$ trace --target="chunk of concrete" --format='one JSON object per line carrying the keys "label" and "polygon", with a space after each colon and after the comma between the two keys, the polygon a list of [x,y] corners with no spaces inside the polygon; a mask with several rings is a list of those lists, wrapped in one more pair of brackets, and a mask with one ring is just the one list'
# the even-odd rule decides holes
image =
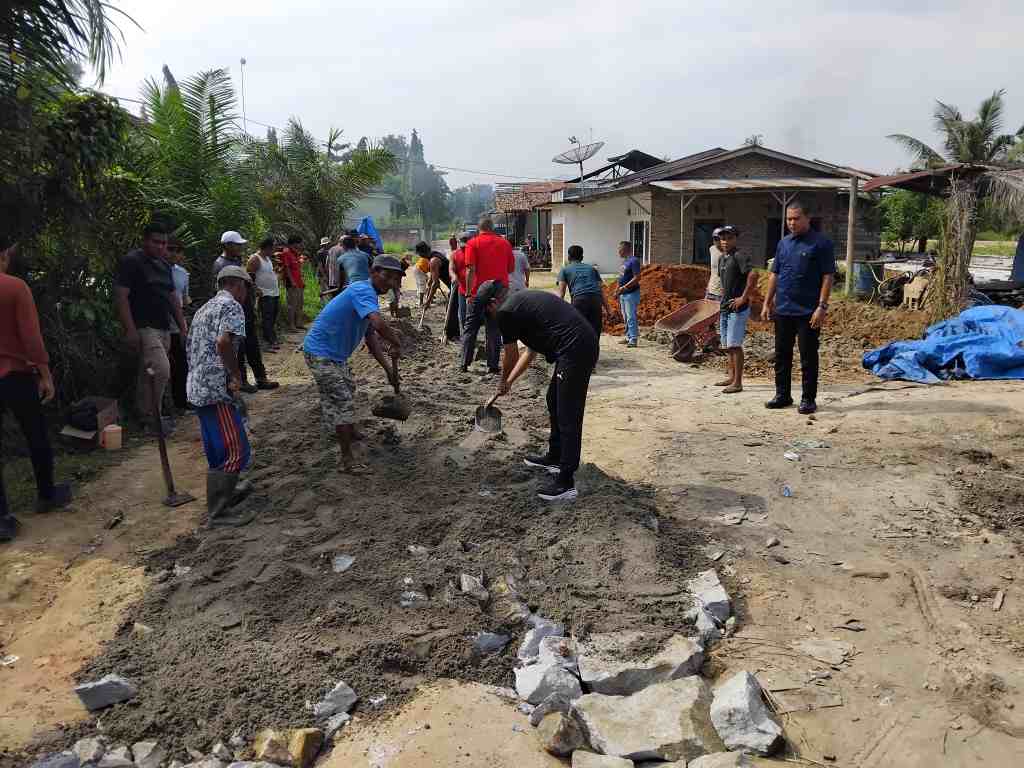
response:
{"label": "chunk of concrete", "polygon": [[528,661],[538,657],[541,641],[547,637],[563,637],[565,633],[564,625],[533,615],[530,620],[532,628],[526,632],[517,652],[517,656],[520,660]]}
{"label": "chunk of concrete", "polygon": [[132,752],[137,768],[161,768],[165,761],[167,756],[166,749],[156,741],[141,741],[132,745]]}
{"label": "chunk of concrete", "polygon": [[521,698],[534,705],[539,704],[552,695],[561,695],[573,700],[581,696],[582,692],[579,679],[571,672],[557,664],[549,665],[538,662],[514,670],[516,690]]}
{"label": "chunk of concrete", "polygon": [[460,575],[460,588],[462,593],[467,594],[482,603],[486,603],[490,599],[490,594],[478,578],[464,573]]}
{"label": "chunk of concrete", "polygon": [[98,763],[106,752],[109,741],[106,737],[101,736],[79,739],[72,747],[72,751],[78,758],[82,764],[91,763]]}
{"label": "chunk of concrete", "polygon": [[644,641],[645,633],[637,631],[595,634],[586,642],[581,644],[579,651],[579,670],[581,679],[591,692],[622,696],[632,694],[654,684],[699,673],[704,661],[704,648],[698,641],[677,634],[667,639],[655,653],[632,660],[627,660],[629,648]]}
{"label": "chunk of concrete", "polygon": [[547,752],[558,757],[566,756],[583,746],[584,742],[579,725],[575,720],[560,712],[548,714],[541,722],[538,729],[542,745]]}
{"label": "chunk of concrete", "polygon": [[695,606],[688,611],[686,615],[687,620],[693,622],[698,633],[698,639],[705,647],[709,645],[713,642],[722,638],[723,632],[721,623],[717,621],[713,615],[699,606]]}
{"label": "chunk of concrete", "polygon": [[[604,755],[600,755],[582,750],[578,750],[573,753],[571,763],[571,768],[633,768],[634,764],[633,761],[617,757]],[[670,764],[661,763],[660,766],[666,766]]]}
{"label": "chunk of concrete", "polygon": [[511,639],[508,635],[480,631],[474,636],[473,643],[474,650],[479,654],[486,654],[499,652],[504,649]]}
{"label": "chunk of concrete", "polygon": [[291,765],[291,754],[289,750],[289,738],[287,732],[266,728],[256,734],[252,747],[254,757],[258,760],[285,765]]}
{"label": "chunk of concrete", "polygon": [[723,752],[707,755],[699,758],[689,763],[688,768],[754,768],[754,765],[748,756],[741,752]]}
{"label": "chunk of concrete", "polygon": [[296,768],[309,768],[319,752],[324,741],[324,733],[318,728],[304,728],[291,731],[288,743],[288,750],[291,756],[290,765]]}
{"label": "chunk of concrete", "polygon": [[576,646],[573,640],[567,638],[555,636],[547,636],[540,641],[536,662],[545,665],[557,665],[574,672],[577,670],[578,664]]}
{"label": "chunk of concrete", "polygon": [[103,756],[97,764],[97,768],[135,768],[135,764],[132,758],[130,750],[126,747],[120,747],[109,751]]}
{"label": "chunk of concrete", "polygon": [[226,768],[282,768],[276,764],[264,761],[237,761],[229,764]]}
{"label": "chunk of concrete", "polygon": [[233,752],[222,742],[217,742],[211,750],[211,755],[225,761],[231,761],[233,758]]}
{"label": "chunk of concrete", "polygon": [[565,693],[554,693],[546,698],[531,711],[529,718],[532,726],[537,727],[546,715],[556,712],[567,713],[571,707],[572,701]]}
{"label": "chunk of concrete", "polygon": [[214,757],[207,757],[200,760],[186,764],[183,768],[225,768],[226,763]]}
{"label": "chunk of concrete", "polygon": [[41,758],[32,764],[29,768],[79,768],[81,763],[77,755],[69,751],[50,754]]}
{"label": "chunk of concrete", "polygon": [[575,701],[569,714],[579,723],[589,746],[594,752],[635,760],[657,760],[668,761],[691,760],[709,753],[723,750],[722,742],[708,720],[712,694],[704,680],[696,675],[653,685],[637,693],[624,697],[601,694],[588,694]]}
{"label": "chunk of concrete", "polygon": [[341,712],[349,712],[359,698],[352,688],[343,681],[339,681],[314,707],[314,715],[318,718],[328,718]]}
{"label": "chunk of concrete", "polygon": [[715,729],[728,749],[768,756],[779,749],[784,741],[782,728],[769,711],[763,700],[761,686],[753,675],[746,671],[741,671],[716,688],[710,710],[710,717]]}
{"label": "chunk of concrete", "polygon": [[348,723],[351,718],[349,714],[343,712],[332,716],[325,723],[323,729],[325,741],[331,742],[335,735]]}
{"label": "chunk of concrete", "polygon": [[93,711],[135,698],[138,692],[136,686],[124,677],[114,674],[108,674],[99,680],[76,686],[74,690],[83,704],[88,710]]}
{"label": "chunk of concrete", "polygon": [[714,569],[701,572],[688,582],[688,589],[694,597],[697,605],[709,613],[717,620],[718,624],[723,624],[732,612],[730,599],[719,579]]}

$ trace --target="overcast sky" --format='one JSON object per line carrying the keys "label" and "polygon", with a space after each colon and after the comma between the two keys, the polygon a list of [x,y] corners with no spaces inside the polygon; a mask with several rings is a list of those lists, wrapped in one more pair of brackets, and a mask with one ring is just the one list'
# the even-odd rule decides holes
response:
{"label": "overcast sky", "polygon": [[165,62],[180,80],[203,69],[227,67],[238,82],[240,56],[245,58],[246,115],[253,120],[280,126],[295,115],[318,137],[339,126],[350,139],[419,130],[428,162],[487,173],[449,172],[448,185],[512,180],[498,175],[550,179],[566,172],[550,158],[567,147],[570,135],[607,142],[599,158],[635,148],[673,158],[715,146],[735,149],[750,134],[761,133],[768,147],[882,173],[907,165],[907,157],[884,135],[901,131],[934,142],[930,114],[937,98],[973,114],[979,102],[997,88],[1008,88],[1005,131],[1014,132],[1024,124],[1024,2],[1017,0],[863,0],[856,2],[708,2],[593,0],[554,0],[493,3],[489,0],[336,2],[320,0],[114,1],[143,27],[143,32],[126,25],[123,61],[115,65],[102,90],[137,99],[141,81],[159,75]]}

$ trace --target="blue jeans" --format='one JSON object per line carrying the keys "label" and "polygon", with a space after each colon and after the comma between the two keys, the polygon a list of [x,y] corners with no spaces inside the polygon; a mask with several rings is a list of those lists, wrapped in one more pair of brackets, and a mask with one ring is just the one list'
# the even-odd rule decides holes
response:
{"label": "blue jeans", "polygon": [[640,291],[638,290],[629,293],[619,295],[621,313],[622,313],[626,327],[626,337],[628,341],[635,342],[638,340],[638,320],[637,316],[640,299]]}
{"label": "blue jeans", "polygon": [[719,333],[721,346],[727,349],[742,348],[747,324],[750,314],[750,307],[738,311],[722,312],[720,316]]}

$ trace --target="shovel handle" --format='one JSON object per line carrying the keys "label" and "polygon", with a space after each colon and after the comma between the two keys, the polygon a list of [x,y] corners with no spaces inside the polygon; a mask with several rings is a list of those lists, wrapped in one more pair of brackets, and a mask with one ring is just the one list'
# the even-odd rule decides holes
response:
{"label": "shovel handle", "polygon": [[400,385],[398,363],[398,358],[392,358],[393,374],[393,383],[395,394],[398,395],[400,394]]}
{"label": "shovel handle", "polygon": [[485,409],[492,407],[500,395],[500,393],[495,393],[487,402],[485,405]]}

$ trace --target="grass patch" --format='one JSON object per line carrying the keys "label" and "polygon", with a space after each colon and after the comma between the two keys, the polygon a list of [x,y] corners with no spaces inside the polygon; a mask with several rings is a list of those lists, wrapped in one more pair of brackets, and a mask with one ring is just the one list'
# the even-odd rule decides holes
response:
{"label": "grass patch", "polygon": [[[988,240],[980,238],[975,241],[973,255],[996,256],[1004,256],[1011,257],[1015,255],[1017,243],[1011,240]],[[928,250],[939,251],[939,242],[936,240],[928,240]],[[912,254],[913,257],[918,254]]]}
{"label": "grass patch", "polygon": [[384,242],[384,252],[388,254],[402,254],[411,249],[405,246],[404,244],[395,242]]}

